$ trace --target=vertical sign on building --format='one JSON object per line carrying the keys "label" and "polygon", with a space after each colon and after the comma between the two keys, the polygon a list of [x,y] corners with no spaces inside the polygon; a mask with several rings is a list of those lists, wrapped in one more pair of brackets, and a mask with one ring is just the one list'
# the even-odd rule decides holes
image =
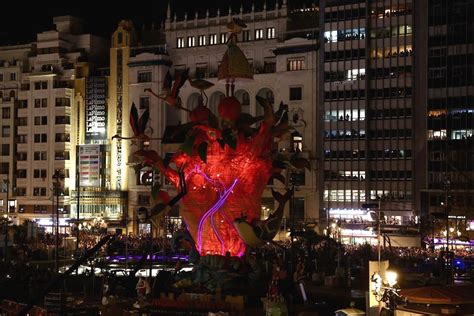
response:
{"label": "vertical sign on building", "polygon": [[[122,101],[123,93],[123,53],[121,47],[117,51],[117,77],[116,86],[117,94],[116,92],[117,102],[116,112],[117,114],[116,118],[117,120],[117,134],[120,135],[122,134],[122,115],[123,105]],[[117,165],[116,174],[117,190],[120,190],[122,186],[122,144],[119,138],[116,143],[117,148],[116,167]]]}
{"label": "vertical sign on building", "polygon": [[93,143],[94,141],[107,140],[107,131],[106,127],[107,115],[106,101],[107,93],[107,83],[105,77],[88,77],[86,81],[86,116],[85,114],[86,122],[86,130],[85,137],[86,143]]}
{"label": "vertical sign on building", "polygon": [[100,181],[101,159],[101,154],[100,145],[79,145],[79,171],[80,187],[100,187]]}

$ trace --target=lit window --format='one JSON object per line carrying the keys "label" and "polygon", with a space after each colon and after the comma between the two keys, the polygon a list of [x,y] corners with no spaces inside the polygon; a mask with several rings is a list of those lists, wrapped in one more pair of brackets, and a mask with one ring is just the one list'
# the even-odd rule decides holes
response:
{"label": "lit window", "polygon": [[359,80],[365,78],[365,69],[351,69],[346,72],[346,80],[350,81],[355,80]]}
{"label": "lit window", "polygon": [[221,33],[220,36],[220,43],[223,44],[227,43],[228,35],[227,33]]}
{"label": "lit window", "polygon": [[206,44],[206,35],[199,35],[198,38],[198,46],[205,46]]}
{"label": "lit window", "polygon": [[302,57],[298,58],[291,58],[287,60],[287,71],[294,71],[303,70],[304,68],[304,58]]}
{"label": "lit window", "polygon": [[446,129],[441,129],[443,130],[428,130],[428,138],[429,140],[438,139],[446,139],[446,135],[447,133]]}
{"label": "lit window", "polygon": [[190,47],[194,47],[195,45],[195,37],[193,36],[188,36],[187,39],[187,46]]}
{"label": "lit window", "polygon": [[267,39],[271,39],[275,38],[275,28],[273,27],[269,27],[271,28],[267,28]]}
{"label": "lit window", "polygon": [[209,44],[212,45],[216,45],[217,43],[217,35],[215,34],[210,34],[209,37]]}
{"label": "lit window", "polygon": [[185,42],[183,37],[178,37],[177,40],[177,48],[184,48],[185,46]]}
{"label": "lit window", "polygon": [[293,152],[301,152],[303,149],[303,138],[299,133],[295,132],[292,135],[292,148]]}
{"label": "lit window", "polygon": [[264,34],[263,29],[256,29],[255,32],[255,40],[262,40],[264,38]]}

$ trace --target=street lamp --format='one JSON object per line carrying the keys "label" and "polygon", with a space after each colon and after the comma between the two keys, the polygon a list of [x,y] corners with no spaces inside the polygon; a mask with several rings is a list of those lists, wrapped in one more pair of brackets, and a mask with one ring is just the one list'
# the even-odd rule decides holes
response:
{"label": "street lamp", "polygon": [[[55,269],[58,274],[59,270],[59,205],[60,185],[60,181],[65,178],[64,177],[64,176],[59,169],[56,169],[55,172],[52,177],[55,181],[53,184],[53,202],[54,200],[54,194],[56,197],[56,217],[55,248]],[[54,211],[54,207],[53,208],[53,213]],[[54,201],[53,204],[54,205]]]}
{"label": "street lamp", "polygon": [[449,253],[449,232],[450,234],[449,219],[450,208],[449,201],[449,193],[451,185],[450,180],[446,179],[443,184],[445,196],[445,203],[446,227],[446,253],[445,251],[446,257],[445,261],[446,260],[445,264],[447,272],[447,279],[446,277],[447,284],[451,284],[451,278],[450,280],[452,266],[451,257]]}
{"label": "street lamp", "polygon": [[396,272],[388,270],[386,270],[383,279],[380,271],[375,273],[371,277],[371,290],[377,301],[385,303],[389,310],[393,312],[396,306],[400,304],[404,304],[406,300],[400,294],[400,288],[397,283],[398,276]]}

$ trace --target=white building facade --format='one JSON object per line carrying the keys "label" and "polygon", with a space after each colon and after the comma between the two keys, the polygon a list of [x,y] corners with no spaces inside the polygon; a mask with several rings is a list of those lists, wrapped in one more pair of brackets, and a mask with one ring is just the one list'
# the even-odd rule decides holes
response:
{"label": "white building facade", "polygon": [[[248,25],[238,37],[238,44],[254,70],[254,81],[236,84],[234,94],[243,105],[243,111],[255,116],[263,113],[262,108],[257,104],[256,95],[272,100],[276,111],[281,100],[289,106],[289,114],[292,136],[287,140],[280,143],[279,149],[281,153],[299,151],[312,162],[312,170],[303,172],[289,171],[285,176],[297,186],[291,214],[302,224],[306,222],[317,222],[318,218],[316,165],[317,141],[316,132],[317,72],[317,41],[312,35],[314,31],[293,33],[287,30],[289,12],[285,1],[274,8],[256,11],[254,7],[247,13],[241,7],[240,12],[206,12],[205,16],[196,15],[191,19],[185,14],[184,20],[180,20],[168,9],[164,30],[166,43],[160,52],[144,52],[130,58],[129,69],[130,87],[129,85],[130,103],[134,102],[139,109],[150,108],[152,126],[158,128],[154,135],[162,136],[167,126],[172,126],[189,121],[188,113],[176,110],[166,105],[160,100],[144,93],[144,88],[150,88],[157,93],[161,92],[162,80],[169,69],[174,79],[177,72],[190,68],[189,74],[191,79],[202,78],[216,84],[206,91],[209,108],[216,114],[219,101],[225,96],[225,85],[217,82],[217,75],[219,64],[227,48],[226,44],[229,34],[226,25],[234,18],[241,18]],[[129,206],[130,212],[144,206],[150,191],[148,187],[136,177],[136,185],[131,184]],[[180,91],[182,105],[192,110],[198,104],[199,92],[187,82]],[[283,185],[276,181],[264,193],[262,200],[262,217],[266,217],[276,206],[269,190],[273,187],[283,189]],[[177,145],[152,140],[149,146],[165,156],[171,154],[177,149]],[[149,78],[149,82],[140,82],[139,78]],[[290,210],[288,205],[285,216],[289,218]],[[147,76],[139,75],[147,72]]]}

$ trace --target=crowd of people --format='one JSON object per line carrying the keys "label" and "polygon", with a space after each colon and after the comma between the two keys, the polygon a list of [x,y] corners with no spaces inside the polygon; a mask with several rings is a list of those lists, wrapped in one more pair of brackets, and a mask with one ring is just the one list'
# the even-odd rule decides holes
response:
{"label": "crowd of people", "polygon": [[[262,268],[262,273],[268,275],[270,279],[269,292],[272,297],[281,292],[283,296],[291,296],[292,286],[299,282],[314,281],[317,274],[324,276],[335,274],[336,266],[349,269],[355,266],[367,266],[368,260],[377,260],[377,247],[369,245],[343,245],[332,239],[324,238],[311,242],[299,237],[296,241],[287,240],[266,244],[257,249],[249,249],[241,261],[246,262],[258,261]],[[56,235],[49,233],[42,233],[24,243],[14,246],[9,249],[7,262],[3,261],[0,265],[0,277],[18,284],[45,284],[55,273],[49,268],[42,268],[36,262],[49,260],[53,260],[56,247]],[[427,273],[433,275],[437,275],[444,264],[444,259],[447,254],[442,250],[436,250],[420,248],[408,248],[386,247],[381,250],[382,259],[390,260],[390,265],[409,273]],[[167,252],[171,251],[171,239],[164,237],[152,237],[148,234],[117,234],[113,241],[103,248],[97,256],[103,256],[111,254],[125,254],[126,247],[129,254],[147,253],[152,246],[153,253],[161,251]],[[106,233],[95,234],[80,232],[79,249],[82,252],[93,247]],[[474,261],[474,252],[469,249],[453,249],[452,257]],[[62,258],[66,251],[68,234],[60,234],[60,253]],[[75,250],[76,244],[74,239],[73,250]],[[249,269],[249,274],[254,270]]]}

